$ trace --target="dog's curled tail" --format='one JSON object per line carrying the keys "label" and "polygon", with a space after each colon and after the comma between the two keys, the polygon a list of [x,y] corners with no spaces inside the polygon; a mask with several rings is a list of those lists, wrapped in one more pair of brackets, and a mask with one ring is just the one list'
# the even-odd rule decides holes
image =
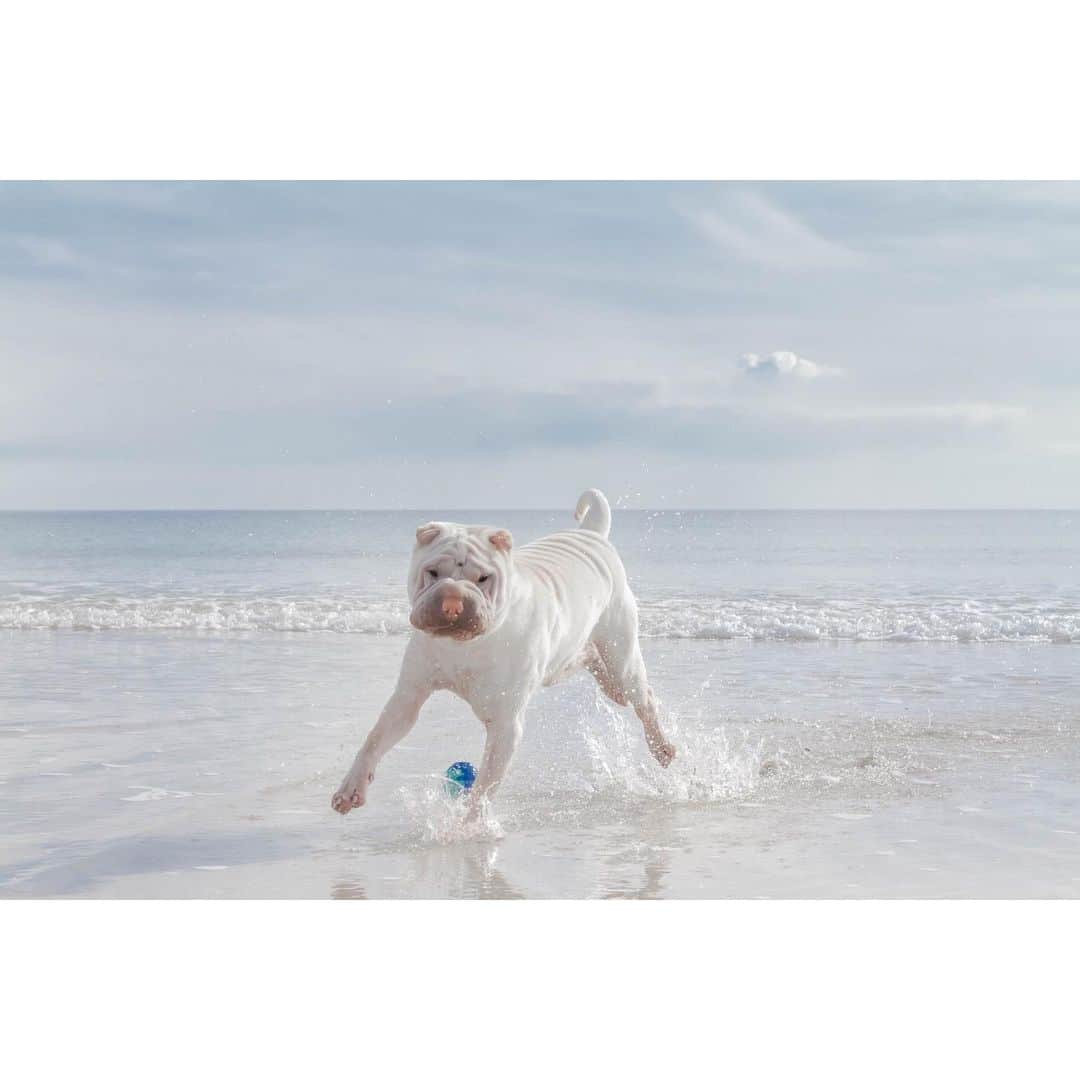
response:
{"label": "dog's curled tail", "polygon": [[587,529],[595,532],[606,538],[609,534],[611,525],[611,510],[608,502],[603,493],[596,489],[588,489],[579,497],[574,515],[581,528]]}

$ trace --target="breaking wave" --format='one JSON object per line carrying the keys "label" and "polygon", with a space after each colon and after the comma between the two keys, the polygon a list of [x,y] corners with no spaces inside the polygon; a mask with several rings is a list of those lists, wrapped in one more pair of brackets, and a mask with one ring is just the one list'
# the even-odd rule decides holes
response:
{"label": "breaking wave", "polygon": [[[760,597],[641,600],[641,636],[648,638],[716,640],[768,640],[792,642],[985,642],[1080,643],[1080,609],[1064,605],[932,598],[887,603],[872,599],[827,600],[768,596]],[[149,630],[215,632],[319,632],[384,635],[408,633],[408,606],[404,601],[335,595],[278,595],[224,594],[215,596],[123,594],[101,592],[22,593],[0,598],[0,630]]]}
{"label": "breaking wave", "polygon": [[641,606],[642,636],[668,638],[774,640],[797,642],[842,641],[933,642],[1080,642],[1080,609],[1042,605],[938,598],[888,603],[872,600],[796,600],[785,597],[698,601],[689,600],[667,601]]}
{"label": "breaking wave", "polygon": [[404,602],[323,597],[241,596],[222,595],[209,597],[173,596],[67,595],[0,599],[0,629],[87,630],[162,630],[223,632],[266,631],[289,632],[324,632],[385,635],[409,632],[408,607]]}

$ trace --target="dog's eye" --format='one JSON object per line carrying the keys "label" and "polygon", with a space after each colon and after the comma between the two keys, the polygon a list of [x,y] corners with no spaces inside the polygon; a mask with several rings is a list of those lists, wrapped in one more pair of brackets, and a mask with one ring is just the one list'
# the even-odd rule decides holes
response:
{"label": "dog's eye", "polygon": [[432,579],[436,579],[440,576],[438,570],[434,569],[429,569],[428,572]]}
{"label": "dog's eye", "polygon": [[490,579],[491,574],[486,574],[478,577],[478,584],[482,584]]}

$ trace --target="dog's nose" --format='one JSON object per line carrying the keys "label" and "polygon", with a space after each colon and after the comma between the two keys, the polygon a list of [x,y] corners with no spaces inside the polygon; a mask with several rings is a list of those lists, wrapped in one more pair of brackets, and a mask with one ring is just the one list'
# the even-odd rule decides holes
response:
{"label": "dog's nose", "polygon": [[452,621],[456,621],[462,614],[464,607],[464,603],[462,597],[451,595],[443,598],[441,606],[442,610],[444,616]]}

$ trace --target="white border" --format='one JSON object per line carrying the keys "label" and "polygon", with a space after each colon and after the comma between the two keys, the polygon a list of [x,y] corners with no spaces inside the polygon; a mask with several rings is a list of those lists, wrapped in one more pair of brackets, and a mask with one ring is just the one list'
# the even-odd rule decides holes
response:
{"label": "white border", "polygon": [[1056,1075],[1076,1066],[1072,1043],[1078,946],[1076,904],[1065,902],[779,902],[549,903],[415,902],[328,905],[316,902],[15,902],[0,906],[7,955],[3,985],[7,1069],[10,1076],[54,1076],[93,1068],[113,1077],[332,1075],[393,1077],[421,1075],[606,1076],[767,1075],[915,1076]]}
{"label": "white border", "polygon": [[1080,149],[1075,138],[1075,38],[1070,5],[1033,0],[1024,5],[921,0],[888,6],[837,0],[730,5],[672,0],[662,5],[624,0],[557,0],[528,4],[491,0],[411,0],[397,4],[226,0],[161,3],[103,0],[93,4],[41,0],[6,11],[0,91],[4,120],[0,173],[4,178],[774,178],[1063,178],[1080,176]]}

